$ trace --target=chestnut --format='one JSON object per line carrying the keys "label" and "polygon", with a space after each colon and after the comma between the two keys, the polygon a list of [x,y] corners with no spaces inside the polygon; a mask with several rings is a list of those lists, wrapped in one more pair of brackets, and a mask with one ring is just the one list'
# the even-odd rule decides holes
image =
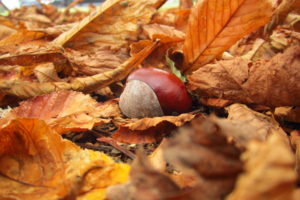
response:
{"label": "chestnut", "polygon": [[163,70],[155,68],[140,68],[132,73],[128,76],[126,85],[124,90],[120,97],[119,105],[122,113],[128,117],[135,118],[152,117],[166,115],[170,115],[175,112],[176,113],[180,113],[187,112],[190,110],[192,103],[191,98],[188,93],[184,84],[177,76],[172,73],[167,72]]}

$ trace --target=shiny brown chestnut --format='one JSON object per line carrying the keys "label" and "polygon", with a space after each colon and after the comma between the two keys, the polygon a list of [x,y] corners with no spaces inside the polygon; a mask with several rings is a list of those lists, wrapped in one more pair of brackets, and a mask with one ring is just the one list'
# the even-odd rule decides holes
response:
{"label": "shiny brown chestnut", "polygon": [[177,76],[172,73],[167,72],[163,70],[155,68],[140,68],[132,73],[128,76],[126,86],[123,92],[120,97],[120,101],[119,103],[122,113],[129,117],[134,118],[152,117],[165,115],[169,115],[173,113],[182,113],[187,112],[190,110],[192,103],[191,98],[188,93],[184,84]]}

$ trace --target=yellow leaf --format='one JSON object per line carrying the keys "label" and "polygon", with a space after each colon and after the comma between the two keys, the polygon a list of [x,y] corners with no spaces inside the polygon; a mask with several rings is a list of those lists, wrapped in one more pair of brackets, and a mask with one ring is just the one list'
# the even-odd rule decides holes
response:
{"label": "yellow leaf", "polygon": [[269,20],[272,14],[273,7],[268,0],[204,0],[198,1],[197,5],[193,8],[190,16],[186,39],[184,45],[184,54],[186,63],[184,67],[184,71],[192,72],[211,61],[234,44],[239,39],[266,24]]}
{"label": "yellow leaf", "polygon": [[70,141],[62,139],[59,135],[52,130],[42,121],[34,119],[16,119],[0,130],[0,140],[1,144],[0,151],[0,199],[20,199],[24,200],[41,199],[70,199],[85,195],[94,190],[98,190],[103,191],[100,199],[104,199],[104,192],[108,186],[124,182],[127,180],[130,167],[125,164],[117,164],[110,158],[103,153],[86,150],[81,149]]}

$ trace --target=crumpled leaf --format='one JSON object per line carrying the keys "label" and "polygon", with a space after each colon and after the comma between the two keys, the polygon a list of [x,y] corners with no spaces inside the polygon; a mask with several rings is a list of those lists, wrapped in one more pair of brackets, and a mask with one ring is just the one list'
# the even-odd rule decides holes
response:
{"label": "crumpled leaf", "polygon": [[242,150],[235,146],[234,142],[230,141],[227,136],[230,132],[225,134],[219,125],[208,119],[202,120],[197,119],[192,122],[192,127],[190,128],[182,129],[178,135],[174,138],[170,139],[164,149],[164,158],[170,163],[185,174],[191,174],[197,177],[197,186],[188,192],[195,197],[190,199],[219,199],[229,193],[233,188],[235,180],[242,169],[242,164],[239,157]]}
{"label": "crumpled leaf", "polygon": [[10,27],[6,26],[2,24],[0,24],[0,40],[2,40],[7,37],[17,32],[16,30]]}
{"label": "crumpled leaf", "polygon": [[194,114],[186,113],[185,113],[178,116],[167,116],[148,118],[138,119],[134,118],[128,119],[115,119],[114,122],[115,123],[120,126],[127,127],[132,130],[145,130],[151,127],[154,127],[160,124],[161,123],[168,122],[173,124],[178,127],[183,125],[183,124],[192,120],[195,116]]}
{"label": "crumpled leaf", "polygon": [[129,169],[129,166],[122,164],[116,164],[108,157],[105,154],[88,150],[83,150],[71,142],[63,139],[49,128],[43,121],[32,119],[15,119],[7,126],[0,129],[0,139],[1,143],[0,154],[0,186],[0,199],[20,199],[24,200],[37,199],[74,199],[78,196],[84,195],[96,189],[102,189],[103,194],[108,186],[126,181]]}
{"label": "crumpled leaf", "polygon": [[107,189],[107,195],[108,199],[113,200],[156,200],[171,199],[175,199],[174,197],[180,189],[172,179],[158,171],[153,168],[148,160],[143,157],[140,154],[134,162],[130,173],[130,177],[131,177],[130,181],[125,184],[112,186]]}
{"label": "crumpled leaf", "polygon": [[159,39],[161,43],[178,42],[184,41],[185,35],[184,33],[180,31],[175,29],[174,27],[170,26],[163,25],[159,24],[148,24],[143,26],[144,33],[151,39],[154,40]]}
{"label": "crumpled leaf", "polygon": [[53,63],[44,63],[35,67],[33,71],[34,71],[35,76],[36,76],[40,83],[46,82],[50,82],[52,81],[54,82],[62,80],[58,77],[58,75],[55,66],[54,67]]}
{"label": "crumpled leaf", "polygon": [[220,61],[214,64],[209,64],[204,66],[188,77],[190,89],[203,97],[220,98],[248,104],[258,104],[271,107],[286,106],[295,106],[300,105],[300,84],[298,84],[300,77],[300,71],[298,70],[300,63],[299,55],[300,49],[300,45],[296,45],[289,48],[282,54],[278,54],[268,61],[260,60],[262,61],[253,62],[240,58],[236,58],[229,60]]}
{"label": "crumpled leaf", "polygon": [[295,191],[296,173],[294,169],[295,160],[290,148],[282,138],[281,135],[273,134],[264,142],[251,142],[248,149],[242,156],[243,161],[245,162],[244,171],[245,171],[239,178],[233,192],[225,199],[230,200],[254,200],[252,199],[261,200],[271,199],[274,200],[280,200],[293,199],[293,192]]}
{"label": "crumpled leaf", "polygon": [[203,1],[198,1],[196,5],[192,10],[189,20],[189,25],[186,36],[187,35],[184,46],[185,65],[183,70],[190,72],[194,71],[213,60],[241,38],[262,26],[268,22],[272,14],[272,6],[268,0],[244,0],[240,1],[226,0],[205,0]]}
{"label": "crumpled leaf", "polygon": [[64,81],[56,82],[49,82],[41,83],[24,81],[16,79],[12,79],[3,81],[0,80],[0,93],[8,95],[16,96],[23,99],[50,93],[54,91],[63,90],[71,90],[87,92],[91,92],[105,87],[109,85],[114,82],[119,81],[123,79],[130,73],[132,69],[138,66],[158,45],[158,42],[154,42],[132,57],[116,68],[116,69],[92,76],[82,77],[75,78],[69,82],[62,82]]}
{"label": "crumpled leaf", "polygon": [[280,2],[280,3],[275,10],[270,23],[265,27],[265,33],[269,33],[268,34],[272,33],[273,29],[277,26],[283,23],[288,14],[293,10],[298,9],[300,8],[300,1],[298,0],[283,0],[278,2]]}
{"label": "crumpled leaf", "polygon": [[188,113],[186,114],[182,114],[178,116],[167,116],[150,118],[136,119],[135,118],[129,119],[115,118],[113,121],[119,128],[113,135],[112,137],[119,142],[128,143],[140,144],[151,143],[159,141],[166,135],[176,128],[181,126],[190,121],[196,116]]}
{"label": "crumpled leaf", "polygon": [[120,115],[120,113],[114,111],[117,109],[113,109],[114,103],[113,101],[102,103],[98,103],[88,95],[85,95],[81,93],[72,91],[59,91],[53,93],[41,96],[38,96],[25,102],[21,102],[19,107],[13,109],[6,115],[6,119],[12,120],[18,118],[33,118],[43,120],[58,133],[61,134],[65,133],[69,131],[81,131],[91,129],[95,126],[103,123],[107,123],[110,121],[109,116]]}
{"label": "crumpled leaf", "polygon": [[53,45],[58,46],[65,46],[63,45],[71,46],[74,48],[85,44],[93,42],[94,43],[98,41],[103,42],[108,42],[122,46],[121,44],[127,43],[126,39],[130,39],[135,40],[138,35],[137,31],[140,24],[145,24],[149,22],[151,17],[156,10],[156,8],[160,7],[166,0],[143,0],[139,1],[127,0],[112,0],[110,1],[106,1],[98,7],[96,11],[76,25],[73,28],[59,36],[58,38],[53,41]]}
{"label": "crumpled leaf", "polygon": [[25,30],[21,30],[13,34],[0,41],[0,45],[1,49],[0,51],[3,55],[3,53],[12,52],[16,49],[25,44],[32,42],[36,40],[40,40],[44,38],[46,34],[42,32],[31,31]]}
{"label": "crumpled leaf", "polygon": [[70,61],[75,72],[79,74],[92,75],[105,72],[114,69],[126,60],[129,56],[128,52],[130,43],[138,40],[141,25],[149,23],[152,16],[156,11],[166,0],[142,0],[138,1],[130,0],[112,0],[110,1],[106,1],[98,7],[96,11],[92,13],[87,17],[74,26],[68,31],[62,34],[53,41],[52,45],[56,47],[65,47],[67,51],[64,54]]}
{"label": "crumpled leaf", "polygon": [[274,115],[280,120],[288,121],[293,122],[300,123],[300,108],[298,107],[277,107],[275,110]]}
{"label": "crumpled leaf", "polygon": [[164,159],[172,166],[174,166],[176,171],[180,171],[186,178],[190,175],[193,184],[185,184],[193,187],[180,189],[175,182],[178,178],[174,179],[168,177],[159,171],[154,169],[147,160],[138,157],[133,166],[130,177],[130,181],[122,185],[110,187],[108,191],[108,198],[114,200],[118,200],[125,196],[127,200],[144,199],[151,200],[162,199],[166,199],[182,200],[187,199],[192,200],[207,199],[211,200],[215,199],[219,199],[229,193],[232,189],[237,175],[241,172],[242,164],[239,158],[241,151],[234,143],[227,138],[217,124],[210,120],[195,119],[192,123],[192,127],[188,127],[182,128],[174,138],[168,138],[162,148]]}
{"label": "crumpled leaf", "polygon": [[[285,140],[287,144],[289,143],[288,138],[286,134],[282,129],[278,123],[271,117],[258,112],[252,110],[245,105],[239,104],[234,104],[226,108],[228,112],[228,119],[232,124],[231,126],[235,127],[235,125],[239,129],[246,129],[248,133],[245,132],[241,134],[242,132],[234,137],[239,138],[237,141],[241,142],[241,138],[238,137],[249,138],[245,140],[244,146],[246,146],[248,142],[252,140],[265,141],[270,135],[275,134],[282,136],[283,140]],[[221,127],[226,129],[227,126],[221,122],[221,118],[218,122]],[[246,126],[251,126],[253,127],[248,129]],[[233,130],[231,134],[235,135]]]}

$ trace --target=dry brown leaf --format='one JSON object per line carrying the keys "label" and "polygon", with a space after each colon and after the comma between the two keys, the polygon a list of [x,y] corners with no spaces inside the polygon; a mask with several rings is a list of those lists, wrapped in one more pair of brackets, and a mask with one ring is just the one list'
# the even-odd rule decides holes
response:
{"label": "dry brown leaf", "polygon": [[300,123],[300,108],[298,107],[277,107],[275,110],[274,115],[280,120],[288,121],[293,122]]}
{"label": "dry brown leaf", "polygon": [[236,41],[267,23],[272,14],[272,6],[268,0],[242,0],[238,1],[228,0],[206,0],[202,1],[199,1],[192,10],[189,20],[189,25],[186,36],[187,35],[184,46],[184,53],[186,65],[184,66],[183,70],[190,72],[194,71],[211,61],[233,45]]}
{"label": "dry brown leaf", "polygon": [[70,23],[68,24],[56,25],[51,27],[43,28],[33,29],[29,29],[32,31],[36,31],[45,33],[49,36],[53,37],[54,38],[67,31],[71,29],[76,23]]}
{"label": "dry brown leaf", "polygon": [[236,178],[241,171],[242,167],[242,164],[239,158],[241,150],[236,147],[234,143],[229,140],[227,135],[223,131],[217,124],[210,120],[201,120],[197,119],[192,122],[192,127],[181,130],[179,134],[174,138],[170,139],[164,149],[165,159],[170,163],[175,166],[176,169],[180,169],[183,174],[189,174],[197,177],[197,186],[190,191],[187,192],[194,197],[189,199],[219,199],[229,193],[232,189]]}
{"label": "dry brown leaf", "polygon": [[[251,134],[244,134],[242,135],[246,138],[250,138],[247,142],[251,140],[256,139],[260,141],[265,141],[270,135],[274,134],[279,135],[281,136],[283,140],[285,140],[287,144],[289,143],[288,138],[286,134],[280,126],[275,120],[274,118],[252,110],[245,105],[239,104],[234,104],[228,107],[227,108],[228,114],[228,118],[234,125],[236,122],[236,126],[242,129],[240,125],[237,124],[242,123],[252,126],[252,127],[249,132],[251,132]],[[222,126],[221,124],[218,125]]]}
{"label": "dry brown leaf", "polygon": [[300,66],[299,52],[300,54],[300,45],[289,47],[284,53],[275,55],[270,61],[260,61],[254,62],[240,58],[235,58],[231,60],[226,60],[218,62],[215,64],[209,64],[204,66],[188,77],[190,89],[198,94],[202,97],[220,98],[248,104],[258,104],[272,107],[285,106],[295,106],[300,105],[300,84],[298,84],[300,79],[300,72],[297,67]]}
{"label": "dry brown leaf", "polygon": [[[163,44],[161,45],[152,52],[142,63],[143,67],[152,67],[164,69],[168,70],[167,68],[166,55],[169,49],[170,49],[176,45],[176,43],[166,43],[168,44]],[[150,40],[140,40],[137,42],[135,42],[130,45],[130,54],[133,55],[134,55],[146,46],[147,46],[153,42]]]}
{"label": "dry brown leaf", "polygon": [[120,46],[128,41],[125,40],[137,40],[138,29],[140,24],[145,24],[149,22],[151,17],[158,7],[160,7],[166,0],[143,0],[139,1],[127,0],[112,0],[110,1],[106,1],[101,5],[98,8],[94,13],[87,17],[78,24],[68,31],[61,35],[56,39],[52,42],[56,46],[61,46],[66,45],[74,47],[82,45],[86,43],[101,41],[102,42],[106,42]]}
{"label": "dry brown leaf", "polygon": [[[73,90],[87,92],[91,92],[105,87],[109,85],[114,82],[119,81],[123,79],[149,55],[158,45],[158,42],[154,42],[149,46],[145,47],[142,51],[130,58],[116,69],[103,73],[92,76],[84,77],[79,77],[74,79],[70,82],[51,82],[41,83],[24,81],[16,79],[5,80],[0,81],[0,93],[8,95],[16,96],[20,98],[28,98],[44,94],[48,94],[55,91],[62,90]],[[47,53],[46,57],[49,56]]]}
{"label": "dry brown leaf", "polygon": [[87,195],[95,190],[100,190],[103,198],[97,198],[100,200],[105,198],[105,191],[108,186],[121,183],[127,180],[129,166],[122,164],[116,164],[108,157],[105,154],[88,150],[83,150],[69,141],[63,139],[49,128],[44,122],[34,119],[18,119],[13,121],[7,126],[0,129],[0,139],[1,143],[0,154],[0,199],[20,199],[24,200],[39,199],[76,199],[77,196],[83,195]]}
{"label": "dry brown leaf", "polygon": [[165,137],[158,146],[148,157],[148,159],[151,164],[152,167],[153,165],[153,168],[159,171],[164,172],[166,170],[167,164],[164,158],[163,153],[163,149],[166,144],[167,140]]}
{"label": "dry brown leaf", "polygon": [[16,30],[7,26],[0,24],[0,41],[9,36],[17,32]]}
{"label": "dry brown leaf", "polygon": [[53,63],[44,63],[35,67],[34,70],[33,70],[36,77],[40,83],[47,82],[54,82],[61,81],[61,80],[58,76],[55,66],[54,67]]}
{"label": "dry brown leaf", "polygon": [[154,127],[162,123],[168,122],[178,127],[183,125],[187,122],[191,121],[195,116],[195,115],[189,113],[185,113],[178,116],[167,116],[148,118],[138,119],[134,118],[130,119],[125,119],[119,118],[121,119],[115,119],[114,122],[115,123],[120,126],[129,128],[131,130],[136,130],[141,131],[146,130],[149,128]]}
{"label": "dry brown leaf", "polygon": [[43,39],[43,38],[46,34],[42,32],[31,31],[25,30],[21,30],[13,34],[0,41],[0,45],[1,49],[0,51],[3,55],[3,53],[12,52],[17,48],[20,47],[20,46],[33,41]]}
{"label": "dry brown leaf", "polygon": [[120,128],[114,133],[112,137],[116,140],[123,143],[139,144],[152,143],[160,141],[163,137],[167,135],[173,130],[177,127],[179,127],[192,120],[196,116],[188,113],[189,114],[182,114],[178,116],[168,116],[149,118],[138,119],[132,118],[133,119],[114,118],[113,122]]}
{"label": "dry brown leaf", "polygon": [[300,7],[300,1],[298,0],[283,0],[281,1],[277,1],[281,3],[277,6],[277,7],[273,14],[271,22],[265,27],[265,32],[271,34],[274,28],[278,25],[282,24],[287,16],[292,10],[299,9]]}
{"label": "dry brown leaf", "polygon": [[190,9],[172,8],[170,9],[162,10],[154,15],[153,20],[152,18],[151,23],[163,24],[164,25],[172,26],[181,31],[186,32],[187,24],[188,19],[190,14]]}
{"label": "dry brown leaf", "polygon": [[300,177],[300,132],[297,130],[295,130],[290,133],[290,139],[291,145],[295,153],[295,169],[297,173],[298,177],[297,178],[299,183]]}
{"label": "dry brown leaf", "polygon": [[273,134],[264,142],[250,142],[248,151],[241,156],[245,163],[244,169],[245,171],[239,178],[233,192],[227,198],[227,200],[254,200],[252,199],[261,200],[271,199],[274,200],[282,200],[293,199],[293,193],[295,190],[295,184],[297,176],[294,170],[295,159],[288,144],[284,141],[280,135]]}
{"label": "dry brown leaf", "polygon": [[185,8],[183,9],[191,8],[193,5],[193,0],[180,0],[180,8]]}
{"label": "dry brown leaf", "polygon": [[99,104],[93,99],[89,95],[85,95],[81,93],[72,91],[60,91],[41,96],[36,97],[27,101],[20,103],[20,106],[14,109],[6,115],[6,118],[10,120],[18,118],[33,118],[43,120],[58,133],[61,134],[65,133],[69,131],[80,131],[84,130],[91,129],[95,126],[103,123],[107,123],[110,121],[109,117],[117,116],[121,114],[117,112],[116,113],[114,108],[115,102],[113,101],[108,102]]}
{"label": "dry brown leaf", "polygon": [[64,55],[72,64],[72,68],[75,73],[79,75],[93,75],[105,72],[111,70],[115,69],[117,67],[129,58],[128,52],[126,48],[121,48],[117,46],[107,45],[102,46],[98,47],[89,46],[85,49],[76,50],[69,48],[65,49]]}
{"label": "dry brown leaf", "polygon": [[184,41],[185,35],[184,33],[180,31],[175,29],[174,27],[165,25],[157,24],[147,24],[149,25],[144,25],[143,28],[144,33],[152,40],[154,40],[159,39],[161,43],[180,42]]}
{"label": "dry brown leaf", "polygon": [[145,130],[131,130],[127,127],[124,127],[120,126],[116,132],[112,135],[112,138],[117,141],[122,143],[133,144],[149,144],[157,142],[160,142],[163,138],[163,137],[167,135],[173,130],[177,127],[172,124],[168,123],[162,123],[158,125],[153,127],[148,128]]}
{"label": "dry brown leaf", "polygon": [[137,41],[140,34],[140,26],[149,23],[153,14],[157,11],[156,10],[166,0],[142,0],[138,1],[130,0],[110,0],[112,1],[107,1],[100,5],[98,9],[87,17],[74,26],[68,31],[62,34],[52,42],[53,46],[59,47],[63,46],[67,48],[64,54],[69,60],[71,62],[73,70],[80,75],[94,75],[114,69],[126,60],[129,56],[129,44],[132,42]]}
{"label": "dry brown leaf", "polygon": [[53,41],[53,46],[72,46],[73,48],[81,46],[85,44],[100,42],[115,44],[121,47],[123,43],[127,44],[127,40],[131,40],[133,41],[137,39],[138,33],[139,25],[148,23],[151,17],[158,7],[160,7],[166,0],[142,0],[138,1],[130,0],[112,0],[110,1],[106,1],[98,7],[96,11],[92,13],[71,29],[61,35]]}
{"label": "dry brown leaf", "polygon": [[113,200],[162,200],[175,199],[174,197],[181,189],[169,177],[154,169],[151,165],[147,159],[139,155],[133,164],[130,174],[130,181],[125,184],[120,185],[116,185],[108,188],[107,193],[108,199]]}

